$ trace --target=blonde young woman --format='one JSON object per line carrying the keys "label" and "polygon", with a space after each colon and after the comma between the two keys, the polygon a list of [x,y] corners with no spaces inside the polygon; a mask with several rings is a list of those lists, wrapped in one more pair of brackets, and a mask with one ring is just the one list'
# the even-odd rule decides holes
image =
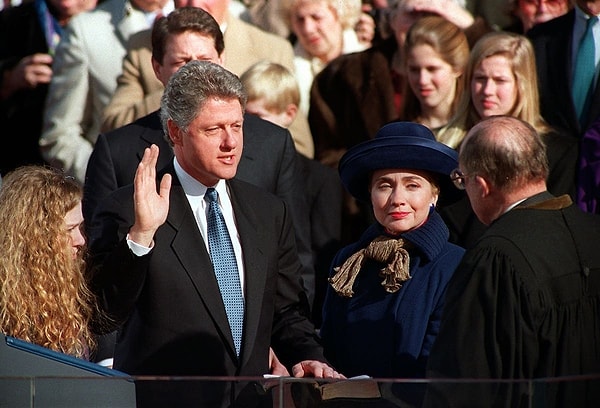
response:
{"label": "blonde young woman", "polygon": [[[541,115],[539,102],[538,81],[534,51],[529,39],[522,35],[506,32],[492,32],[482,37],[472,49],[465,73],[465,82],[468,88],[459,101],[457,112],[446,127],[438,132],[438,140],[453,148],[458,149],[467,132],[482,119],[498,115],[506,115],[515,117],[529,123],[541,136],[546,145],[550,171],[547,183],[549,191],[555,195],[569,194],[574,198],[577,159],[578,155],[578,141],[563,130],[550,127]],[[468,205],[466,210],[473,223],[471,228],[469,222],[459,215],[462,211],[446,207],[445,218],[451,229],[456,226],[458,237],[455,242],[467,247],[477,238],[482,229],[474,226],[477,222]]]}
{"label": "blonde young woman", "polygon": [[434,133],[440,128],[446,125],[456,110],[457,102],[462,94],[464,89],[463,73],[469,57],[469,47],[467,38],[462,29],[440,16],[427,16],[419,19],[411,27],[407,33],[404,46],[404,55],[406,78],[403,102],[400,115],[401,119],[418,122],[430,128]]}
{"label": "blonde young woman", "polygon": [[82,233],[83,218],[81,209],[82,189],[75,179],[66,176],[60,171],[46,167],[30,165],[18,168],[4,177],[0,191],[0,290],[0,332],[57,351],[88,360],[96,343],[90,325],[96,311],[94,298],[88,287],[85,275],[86,240]]}
{"label": "blonde young woman", "polygon": [[452,118],[447,127],[439,132],[438,139],[450,147],[457,148],[470,128],[484,118],[493,115],[507,115],[514,116],[531,124],[540,133],[546,133],[551,129],[540,115],[535,58],[531,44],[527,38],[521,35],[505,32],[493,32],[485,35],[473,46],[465,73],[465,80],[469,90],[462,95],[459,102],[456,115]]}

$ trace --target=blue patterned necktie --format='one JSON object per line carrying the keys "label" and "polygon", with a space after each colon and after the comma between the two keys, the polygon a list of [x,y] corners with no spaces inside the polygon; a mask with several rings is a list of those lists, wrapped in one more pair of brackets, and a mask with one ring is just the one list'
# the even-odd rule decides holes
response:
{"label": "blue patterned necktie", "polygon": [[212,261],[231,330],[237,354],[239,357],[243,329],[244,309],[244,304],[236,259],[230,237],[222,214],[218,204],[218,197],[215,188],[208,188],[204,198],[208,201],[207,225],[210,256]]}
{"label": "blue patterned necktie", "polygon": [[595,73],[595,46],[592,27],[597,23],[599,17],[590,17],[587,22],[586,30],[579,44],[574,68],[572,94],[578,119],[581,124],[585,121],[587,109],[589,105],[592,93],[593,80]]}

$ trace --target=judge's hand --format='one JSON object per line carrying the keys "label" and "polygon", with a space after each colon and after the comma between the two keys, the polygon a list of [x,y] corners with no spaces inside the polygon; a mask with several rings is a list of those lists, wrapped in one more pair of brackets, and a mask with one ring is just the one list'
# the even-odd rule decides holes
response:
{"label": "judge's hand", "polygon": [[294,377],[305,377],[324,378],[328,378],[345,379],[346,377],[336,371],[331,367],[327,364],[319,361],[313,360],[306,360],[296,364],[292,368],[292,373]]}
{"label": "judge's hand", "polygon": [[155,144],[145,149],[144,154],[137,168],[134,180],[134,199],[135,221],[129,232],[129,238],[137,244],[148,247],[152,246],[153,238],[156,231],[166,220],[169,209],[169,196],[172,180],[170,174],[165,174],[161,181],[157,193],[156,176],[156,165],[159,153],[159,148]]}

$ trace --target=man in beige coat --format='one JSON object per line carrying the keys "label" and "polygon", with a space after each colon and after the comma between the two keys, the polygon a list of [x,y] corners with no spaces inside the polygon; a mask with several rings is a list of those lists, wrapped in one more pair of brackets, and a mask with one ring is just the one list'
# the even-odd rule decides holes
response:
{"label": "man in beige coat", "polygon": [[[116,91],[111,100],[104,110],[102,130],[107,131],[125,125],[158,109],[164,88],[155,75],[152,67],[151,30],[145,30],[131,37],[123,63],[122,73],[119,77]],[[202,0],[175,0],[175,7],[199,7],[210,13],[220,25],[224,33],[225,49],[223,55],[224,67],[239,76],[254,63],[264,59],[279,63],[293,70],[293,50],[290,42],[279,36],[264,31],[239,19],[229,12],[230,0],[215,2],[209,2]],[[314,157],[314,145],[306,117],[302,116],[289,128],[297,150],[309,158]]]}

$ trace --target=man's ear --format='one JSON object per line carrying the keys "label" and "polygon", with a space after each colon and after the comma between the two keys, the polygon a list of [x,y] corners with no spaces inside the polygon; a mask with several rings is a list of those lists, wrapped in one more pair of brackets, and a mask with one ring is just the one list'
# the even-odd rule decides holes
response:
{"label": "man's ear", "polygon": [[481,192],[481,196],[484,197],[490,195],[492,189],[492,185],[483,177],[478,175],[476,176],[475,177],[475,181],[478,187]]}
{"label": "man's ear", "polygon": [[182,144],[181,143],[182,135],[182,131],[175,123],[172,119],[168,119],[167,122],[167,128],[169,133],[168,136],[174,145]]}
{"label": "man's ear", "polygon": [[[156,77],[157,77],[158,80],[162,82],[161,75],[161,71],[162,65],[153,57],[152,56],[151,61],[152,67]],[[162,84],[165,85],[166,87],[166,84]]]}

